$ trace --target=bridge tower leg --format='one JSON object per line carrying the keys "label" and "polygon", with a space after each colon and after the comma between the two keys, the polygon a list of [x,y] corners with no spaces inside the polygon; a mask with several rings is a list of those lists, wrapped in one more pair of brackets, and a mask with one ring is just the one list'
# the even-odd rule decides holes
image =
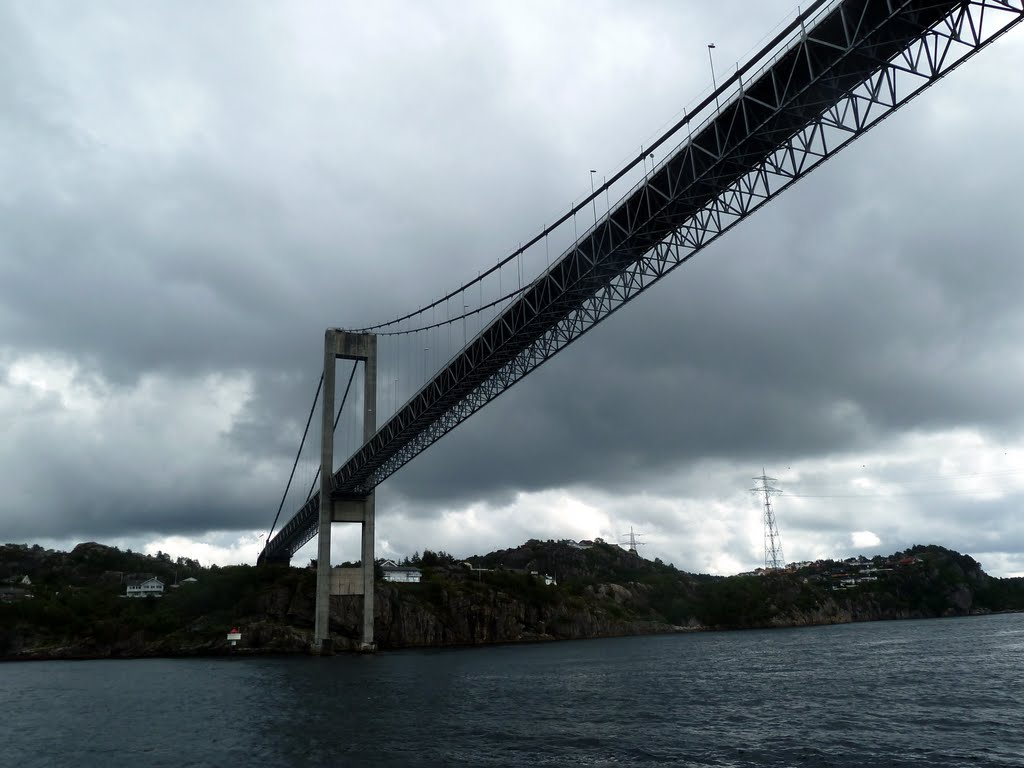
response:
{"label": "bridge tower leg", "polygon": [[[336,329],[328,329],[325,334],[324,373],[322,396],[322,433],[320,507],[314,637],[312,651],[317,654],[331,654],[333,650],[329,626],[330,594],[363,594],[363,618],[360,649],[366,651],[374,651],[374,569],[375,501],[373,491],[366,496],[338,498],[334,495],[332,484],[334,469],[334,420],[335,368],[337,359],[362,360],[364,367],[363,440],[368,441],[376,431],[377,338],[371,334],[352,333]],[[334,522],[361,523],[361,572],[356,584],[332,587],[331,550],[331,527]]]}

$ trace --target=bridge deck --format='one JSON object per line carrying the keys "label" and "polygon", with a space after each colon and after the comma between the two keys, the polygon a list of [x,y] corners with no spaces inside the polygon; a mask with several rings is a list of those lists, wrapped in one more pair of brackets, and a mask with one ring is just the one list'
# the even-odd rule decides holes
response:
{"label": "bridge deck", "polygon": [[[547,350],[526,360],[524,353],[544,342],[551,329],[565,323],[653,250],[686,225],[758,165],[768,163],[779,148],[915,43],[942,28],[964,3],[955,0],[894,2],[879,0],[847,0],[827,10],[749,82],[709,120],[520,295],[387,422],[331,478],[335,495],[364,496],[384,479],[480,407],[560,349]],[[268,544],[260,559],[285,560],[316,533],[320,498],[313,496]],[[482,385],[511,367],[519,367],[502,386],[481,393]],[[894,93],[890,109],[900,106]],[[782,189],[802,174],[798,171]]]}

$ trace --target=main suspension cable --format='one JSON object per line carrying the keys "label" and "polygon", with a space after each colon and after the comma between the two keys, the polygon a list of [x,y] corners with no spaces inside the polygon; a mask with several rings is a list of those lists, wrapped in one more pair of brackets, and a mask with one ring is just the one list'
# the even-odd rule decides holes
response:
{"label": "main suspension cable", "polygon": [[434,302],[393,320],[359,329],[355,332],[365,333],[395,325],[443,304],[464,292],[520,256],[590,204],[660,147],[708,106],[718,102],[719,98],[746,74],[780,43],[830,0],[815,0],[753,56],[692,109],[684,114],[682,118],[605,182],[553,223],[498,263],[471,280]]}
{"label": "main suspension cable", "polygon": [[321,375],[303,434],[287,484],[276,514],[266,540],[269,543],[277,523],[291,485],[312,420],[322,387],[324,379],[323,374]]}
{"label": "main suspension cable", "polygon": [[487,304],[465,313],[455,316],[448,320],[433,323],[426,325],[399,331],[388,331],[374,334],[378,336],[401,336],[437,328],[452,324],[461,319],[464,319],[480,313],[512,298],[524,292],[530,286],[526,286],[509,293]]}

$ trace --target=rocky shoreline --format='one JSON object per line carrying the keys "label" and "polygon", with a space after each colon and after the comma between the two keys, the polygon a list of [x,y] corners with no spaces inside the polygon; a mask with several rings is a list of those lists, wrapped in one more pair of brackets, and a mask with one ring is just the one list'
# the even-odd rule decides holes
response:
{"label": "rocky shoreline", "polygon": [[[471,560],[470,566],[432,553],[421,583],[397,584],[378,580],[375,595],[375,638],[378,650],[468,647],[701,631],[797,627],[872,621],[964,616],[1024,609],[1024,580],[989,578],[972,558],[938,547],[919,547],[910,554],[844,563],[820,562],[780,572],[724,577],[692,575],[603,543],[584,549],[557,542],[534,542]],[[161,561],[88,543],[67,554],[0,547],[0,566],[17,575],[31,569],[32,596],[0,605],[0,660],[102,659],[300,655],[309,653],[312,638],[315,574],[310,568],[194,568],[195,581],[160,598],[121,599],[113,576],[127,565],[159,572]],[[331,598],[330,630],[336,652],[358,652],[362,597],[340,596]],[[237,626],[243,635],[237,647],[230,647],[225,633]],[[560,573],[560,584],[550,586],[532,574]]]}

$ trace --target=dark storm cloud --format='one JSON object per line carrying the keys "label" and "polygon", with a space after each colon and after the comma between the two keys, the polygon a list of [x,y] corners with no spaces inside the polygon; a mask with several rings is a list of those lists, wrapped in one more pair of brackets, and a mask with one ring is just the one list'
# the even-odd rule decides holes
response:
{"label": "dark storm cloud", "polygon": [[[494,171],[480,160],[495,156],[496,147],[482,144],[474,115],[494,112],[494,86],[448,76],[459,62],[448,57],[428,71],[448,88],[430,95],[414,82],[380,90],[361,69],[313,104],[294,135],[274,105],[287,86],[269,66],[240,79],[239,61],[219,55],[200,65],[216,41],[205,36],[182,41],[178,55],[166,52],[142,63],[137,81],[120,71],[128,91],[120,112],[105,114],[97,107],[113,96],[92,80],[115,65],[116,55],[97,52],[81,77],[46,63],[53,51],[33,42],[33,17],[8,27],[21,53],[20,68],[36,76],[36,91],[50,97],[27,101],[24,119],[34,130],[6,130],[8,160],[16,167],[18,154],[34,159],[48,174],[19,169],[22,181],[2,210],[5,237],[2,270],[5,309],[16,317],[5,338],[17,347],[76,350],[119,379],[156,368],[185,372],[238,368],[294,368],[313,358],[323,326],[355,318],[365,322],[401,311],[455,281],[435,265],[441,252],[447,265],[478,264],[494,249],[487,226],[466,221],[464,202],[468,190]],[[155,115],[144,91],[194,94],[198,116],[188,116],[190,104],[167,103]],[[455,124],[466,136],[447,134],[434,113],[454,112],[463,97],[479,110]],[[162,143],[178,141],[161,118],[173,123],[177,111],[202,124],[170,151]],[[536,136],[523,136],[518,152],[524,168],[546,166]],[[518,196],[500,187],[482,203],[515,212]],[[154,20],[136,12],[128,18],[142,38],[155,37]],[[331,128],[343,120],[349,132],[333,135],[315,122],[326,97]],[[341,107],[349,98],[358,109],[367,99],[378,102],[357,121]],[[137,43],[118,35],[113,42],[125,56],[138,55]],[[14,77],[4,84],[14,101],[26,87]],[[400,61],[388,77],[402,77],[412,70],[412,61]],[[108,43],[92,24],[78,18],[82,31]],[[51,123],[57,138],[34,129],[39,123]],[[148,128],[158,134],[132,137],[124,133]],[[72,112],[77,106],[90,114],[92,125]]]}
{"label": "dark storm cloud", "polygon": [[[497,486],[539,488],[571,481],[611,488],[649,483],[653,477],[701,457],[725,457],[759,463],[860,449],[908,430],[939,430],[966,425],[996,433],[1017,433],[1022,423],[1017,394],[1024,383],[1024,370],[1016,346],[1024,321],[1017,294],[1024,279],[1019,236],[1013,229],[1015,179],[1002,173],[1003,160],[972,157],[962,170],[937,176],[930,166],[959,147],[965,137],[952,135],[916,152],[912,143],[921,115],[908,110],[855,146],[663,282],[648,295],[551,362],[453,435],[449,444],[396,478],[394,484],[409,494],[485,493]],[[1005,147],[1011,129],[993,130],[991,141]]]}

